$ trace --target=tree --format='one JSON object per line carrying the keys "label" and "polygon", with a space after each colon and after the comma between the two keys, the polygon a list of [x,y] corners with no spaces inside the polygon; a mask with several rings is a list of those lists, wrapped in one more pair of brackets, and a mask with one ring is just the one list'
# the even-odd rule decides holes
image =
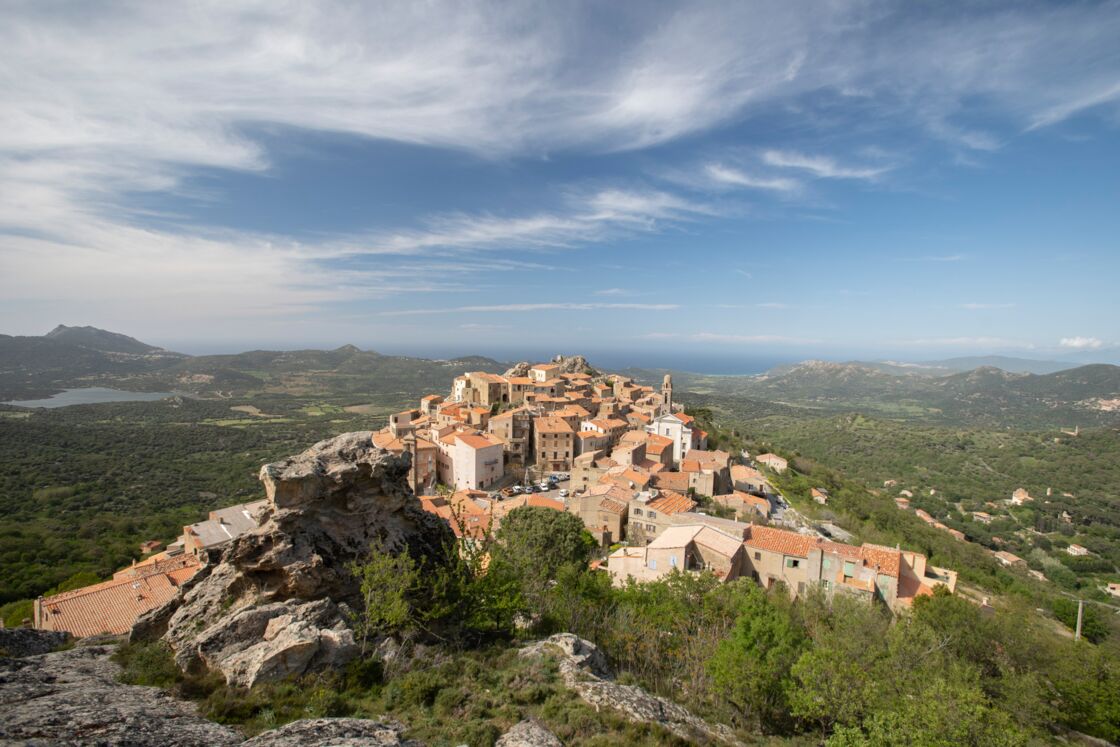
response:
{"label": "tree", "polygon": [[359,582],[363,608],[355,614],[353,621],[364,654],[369,637],[397,632],[410,627],[414,622],[414,612],[410,597],[416,591],[420,575],[415,562],[407,552],[394,555],[384,552],[379,545],[373,545],[365,559],[350,563],[349,569]]}
{"label": "tree", "polygon": [[[708,662],[709,670],[717,690],[721,691],[739,720],[756,724],[765,731],[771,729],[780,719],[785,706],[785,685],[791,668],[800,656],[805,644],[804,634],[792,619],[787,605],[782,607],[768,599],[766,593],[759,588],[751,586],[744,589],[734,626],[729,636],[721,642]],[[783,586],[777,593],[783,593]]]}
{"label": "tree", "polygon": [[556,579],[559,568],[569,564],[585,568],[595,545],[594,539],[585,531],[582,521],[570,513],[542,507],[522,506],[511,511],[503,520],[495,536],[489,573],[509,573],[519,580],[524,593],[537,600],[548,582]]}

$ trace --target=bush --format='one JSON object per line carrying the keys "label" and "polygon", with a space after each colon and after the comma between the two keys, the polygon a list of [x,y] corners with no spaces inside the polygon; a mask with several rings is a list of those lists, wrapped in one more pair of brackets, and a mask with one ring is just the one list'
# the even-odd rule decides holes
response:
{"label": "bush", "polygon": [[176,664],[170,647],[162,641],[150,643],[122,644],[111,658],[122,667],[119,680],[127,684],[169,688],[182,680],[182,674]]}

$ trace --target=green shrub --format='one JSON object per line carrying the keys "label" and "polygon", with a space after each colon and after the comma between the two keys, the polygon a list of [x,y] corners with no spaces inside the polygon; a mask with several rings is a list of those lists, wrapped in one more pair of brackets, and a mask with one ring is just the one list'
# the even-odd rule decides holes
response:
{"label": "green shrub", "polygon": [[176,664],[170,647],[162,641],[150,643],[122,644],[111,658],[122,667],[119,679],[126,684],[151,686],[169,688],[182,680],[182,674]]}

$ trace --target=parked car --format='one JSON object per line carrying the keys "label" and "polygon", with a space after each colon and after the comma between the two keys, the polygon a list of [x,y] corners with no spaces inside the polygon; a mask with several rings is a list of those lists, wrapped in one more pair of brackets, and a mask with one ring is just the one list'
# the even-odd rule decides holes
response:
{"label": "parked car", "polygon": [[525,492],[525,488],[520,485],[514,485],[512,488],[512,493],[516,495]]}
{"label": "parked car", "polygon": [[549,491],[552,487],[552,484],[546,480],[542,480],[537,486],[538,489],[543,492]]}
{"label": "parked car", "polygon": [[567,489],[561,489],[557,495],[561,498],[568,498],[570,494],[569,490]]}

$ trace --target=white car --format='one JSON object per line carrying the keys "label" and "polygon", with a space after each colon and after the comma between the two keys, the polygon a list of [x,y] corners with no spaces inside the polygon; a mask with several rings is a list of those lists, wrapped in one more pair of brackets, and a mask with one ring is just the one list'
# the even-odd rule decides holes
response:
{"label": "white car", "polygon": [[524,492],[524,490],[523,486],[519,485],[514,485],[512,489],[513,494],[519,494],[523,492]]}
{"label": "white car", "polygon": [[538,488],[542,491],[549,491],[552,487],[551,483],[546,480],[541,480],[538,485]]}
{"label": "white car", "polygon": [[561,489],[557,495],[561,498],[565,498],[569,497],[570,493],[568,489]]}

